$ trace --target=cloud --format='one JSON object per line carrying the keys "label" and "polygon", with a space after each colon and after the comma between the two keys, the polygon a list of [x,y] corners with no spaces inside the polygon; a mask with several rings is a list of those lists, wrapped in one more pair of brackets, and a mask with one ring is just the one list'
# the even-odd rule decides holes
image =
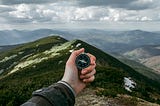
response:
{"label": "cloud", "polygon": [[7,5],[24,4],[41,4],[54,3],[58,3],[58,2],[63,4],[64,1],[66,4],[70,4],[82,7],[95,6],[108,6],[114,8],[121,8],[131,10],[141,10],[149,8],[154,8],[155,6],[159,6],[160,2],[159,0],[68,0],[70,1],[66,0],[0,0],[0,4],[3,5]]}
{"label": "cloud", "polygon": [[27,25],[30,24],[30,25],[37,24],[55,24],[55,25],[59,24],[64,25],[64,24],[89,23],[101,22],[104,23],[111,22],[109,23],[116,22],[147,22],[160,21],[160,6],[156,6],[160,3],[158,0],[104,0],[80,0],[82,1],[74,0],[69,1],[61,0],[62,1],[56,0],[27,0],[16,0],[10,1],[10,5],[8,0],[4,0],[2,3],[2,0],[1,0],[0,4],[4,4],[0,6],[0,23],[7,24]]}
{"label": "cloud", "polygon": [[4,5],[0,5],[0,13],[12,11],[16,10],[15,9],[9,6]]}
{"label": "cloud", "polygon": [[[127,5],[131,3],[133,1],[129,0],[91,0],[93,1],[89,0],[82,0],[77,2],[80,4],[78,5],[83,6],[109,6],[120,7],[124,7],[122,6]],[[135,1],[137,0],[132,0]]]}
{"label": "cloud", "polygon": [[[21,4],[13,5],[12,7],[12,11],[7,12],[1,17],[7,16],[4,18],[9,20],[7,21],[10,22],[23,23],[23,19],[25,24],[26,22],[35,23],[40,23],[38,22],[45,23],[62,23],[79,22],[86,21],[90,22],[109,21],[147,21],[158,20],[160,17],[156,16],[157,14],[153,12],[152,11],[151,13],[152,9],[143,10],[139,11],[135,10],[129,10],[121,8],[117,8],[100,6],[95,6],[81,7],[73,6],[70,4],[67,5],[67,2],[61,2],[61,4],[59,3],[49,3],[44,5],[42,4]],[[157,11],[159,11],[158,8]]]}
{"label": "cloud", "polygon": [[37,4],[48,3],[57,2],[57,0],[0,0],[0,3],[3,5],[8,5],[21,4],[25,3],[26,4]]}
{"label": "cloud", "polygon": [[108,6],[114,8],[121,8],[131,10],[141,10],[156,7],[154,6],[158,6],[157,3],[160,4],[160,2],[157,0],[91,0],[93,1],[89,0],[82,0],[78,2],[80,6]]}

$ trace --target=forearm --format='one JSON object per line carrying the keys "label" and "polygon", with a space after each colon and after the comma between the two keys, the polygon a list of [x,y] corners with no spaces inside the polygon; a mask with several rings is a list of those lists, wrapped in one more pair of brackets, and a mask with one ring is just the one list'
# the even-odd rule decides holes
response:
{"label": "forearm", "polygon": [[41,89],[34,92],[33,93],[33,97],[28,101],[21,106],[73,106],[75,102],[75,100],[74,91],[70,90],[73,88],[69,88],[69,84],[68,86],[64,83],[66,82],[63,83],[60,82],[56,83],[52,85],[47,88]]}

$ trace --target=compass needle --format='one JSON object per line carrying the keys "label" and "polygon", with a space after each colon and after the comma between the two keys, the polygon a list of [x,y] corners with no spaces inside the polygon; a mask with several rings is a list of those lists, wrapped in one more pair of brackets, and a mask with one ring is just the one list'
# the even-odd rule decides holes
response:
{"label": "compass needle", "polygon": [[80,55],[76,57],[76,61],[75,62],[78,69],[79,70],[81,70],[89,66],[90,64],[90,57],[85,53],[84,53],[80,54]]}

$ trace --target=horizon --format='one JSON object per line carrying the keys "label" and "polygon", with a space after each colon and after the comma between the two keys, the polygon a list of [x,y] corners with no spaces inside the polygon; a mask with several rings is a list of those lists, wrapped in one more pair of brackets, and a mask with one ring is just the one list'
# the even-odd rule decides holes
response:
{"label": "horizon", "polygon": [[132,31],[136,31],[151,32],[160,32],[160,30],[153,30],[155,31],[146,30],[142,29],[144,30],[140,29],[128,29],[124,30],[120,29],[121,30],[116,29],[118,30],[114,29],[103,29],[89,28],[71,28],[73,29],[69,28],[36,28],[38,29],[34,28],[36,29],[5,29],[1,30],[0,28],[0,31],[29,31],[44,30],[51,30],[55,31],[53,30],[62,31],[74,31],[78,30],[76,31],[85,30],[93,30],[104,31],[108,32],[106,31],[111,32],[115,31],[118,32],[124,32],[127,31],[125,32],[129,31],[127,32]]}

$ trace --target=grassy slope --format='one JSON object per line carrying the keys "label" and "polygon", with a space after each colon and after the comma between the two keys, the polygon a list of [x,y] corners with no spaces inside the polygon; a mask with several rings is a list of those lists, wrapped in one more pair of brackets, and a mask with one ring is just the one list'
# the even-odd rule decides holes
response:
{"label": "grassy slope", "polygon": [[128,59],[123,56],[119,55],[112,55],[117,58],[122,62],[126,64],[131,67],[138,72],[149,78],[157,81],[160,82],[160,74],[156,72],[155,71],[155,70],[149,68],[135,61]]}
{"label": "grassy slope", "polygon": [[[3,73],[3,75],[6,74],[7,74],[7,73],[9,69],[7,68],[13,68],[12,65],[15,61],[16,62],[22,61],[22,57],[26,57],[27,59],[27,55],[29,57],[31,55],[33,55],[44,51],[49,49],[53,46],[62,44],[63,43],[67,42],[68,41],[64,39],[57,36],[49,36],[51,37],[46,37],[44,40],[43,38],[36,41],[24,44],[13,49],[6,52],[4,52],[0,53],[0,60],[4,59],[4,57],[9,57],[13,55],[17,55],[16,57],[7,61],[2,63],[0,61],[0,69],[5,69],[5,73]],[[21,52],[22,52],[22,54],[18,54]]]}
{"label": "grassy slope", "polygon": [[[97,57],[97,69],[96,80],[89,86],[96,90],[98,95],[112,96],[113,97],[117,95],[118,94],[128,94],[139,97],[154,102],[160,102],[155,98],[160,98],[160,90],[159,83],[155,81],[151,80],[144,76],[134,71],[133,69],[126,65],[122,63],[118,60],[105,53],[98,49],[81,41],[77,40],[73,41],[71,46],[67,47],[65,50],[59,51],[60,55],[50,59],[49,60],[45,60],[33,66],[26,67],[20,71],[14,73],[2,79],[0,79],[1,83],[0,84],[0,103],[4,105],[17,105],[21,104],[31,97],[31,92],[42,87],[45,87],[61,79],[61,78],[63,74],[65,63],[68,58],[70,54],[68,51],[74,46],[74,47],[79,43],[83,44],[78,48],[85,47],[86,51],[91,53]],[[123,86],[123,79],[126,76],[132,77],[137,84],[136,89],[131,93],[126,91]],[[1,55],[6,56],[10,54],[25,50],[25,52],[30,51],[37,45],[38,41],[37,43],[29,43],[23,46],[8,52]],[[42,43],[41,49],[39,51],[35,52],[30,52],[35,54],[40,53],[45,50],[50,48],[58,42],[61,44],[62,43],[67,42],[63,39],[59,39],[55,44],[54,40],[52,43]],[[41,39],[39,43],[42,42],[50,40],[50,38],[48,39]]]}

